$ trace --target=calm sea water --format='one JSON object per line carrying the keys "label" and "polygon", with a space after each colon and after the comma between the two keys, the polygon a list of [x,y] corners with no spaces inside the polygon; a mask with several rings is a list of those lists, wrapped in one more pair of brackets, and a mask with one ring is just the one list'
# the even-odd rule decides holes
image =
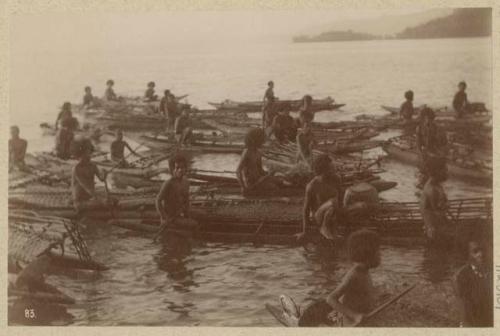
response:
{"label": "calm sea water", "polygon": [[[202,49],[192,48],[155,52],[155,48],[140,50],[119,50],[112,45],[107,49],[84,54],[63,50],[22,55],[12,60],[11,85],[11,124],[18,124],[32,151],[49,149],[54,139],[41,136],[38,125],[42,121],[53,122],[63,101],[80,102],[84,85],[92,85],[95,94],[102,94],[107,78],[116,80],[115,90],[121,95],[141,95],[148,80],[156,80],[158,93],[168,88],[177,94],[189,94],[188,102],[206,109],[208,101],[261,99],[268,80],[275,80],[275,94],[282,99],[300,97],[307,93],[319,98],[329,96],[346,105],[342,111],[320,113],[318,120],[346,120],[363,113],[381,114],[380,105],[400,105],[403,100],[403,92],[409,89],[415,91],[415,104],[449,105],[459,81],[467,81],[470,101],[483,101],[491,108],[491,39],[452,39],[447,40],[346,42],[340,43],[225,46],[205,45]],[[155,244],[149,239],[114,228],[96,226],[85,233],[96,259],[112,268],[101,274],[84,274],[50,277],[49,281],[79,300],[69,311],[76,317],[70,322],[77,325],[178,325],[227,326],[276,326],[277,322],[264,309],[264,302],[277,303],[278,294],[287,293],[301,303],[324,295],[334,288],[349,265],[343,252],[336,256],[324,256],[301,247],[260,246],[173,241]],[[450,276],[460,263],[454,253],[432,251],[420,246],[387,246],[382,247],[382,265],[372,273],[380,297],[400,290],[404,284],[419,282],[420,286],[379,318],[386,325],[409,326],[452,326],[456,318]],[[398,187],[381,195],[388,200],[414,200],[414,168],[388,159],[382,166],[387,171],[381,177],[399,182]],[[196,159],[195,166],[206,169],[234,170],[238,156],[205,155]],[[492,194],[490,189],[458,181],[448,181],[445,187],[450,197],[466,197]],[[377,155],[382,153],[373,152],[365,155]]]}

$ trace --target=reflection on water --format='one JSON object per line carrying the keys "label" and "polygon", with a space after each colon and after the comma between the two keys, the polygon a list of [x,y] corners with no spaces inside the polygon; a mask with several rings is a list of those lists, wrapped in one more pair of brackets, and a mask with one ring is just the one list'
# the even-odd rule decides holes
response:
{"label": "reflection on water", "polygon": [[[490,39],[448,40],[357,42],[270,46],[253,53],[244,50],[218,51],[191,53],[187,59],[180,52],[169,54],[157,61],[145,62],[142,57],[153,53],[144,52],[136,57],[114,54],[114,62],[102,61],[109,58],[104,50],[81,61],[81,67],[67,66],[61,62],[52,64],[50,75],[39,64],[52,62],[52,55],[41,55],[38,62],[32,63],[33,54],[15,60],[11,79],[29,74],[30,81],[16,79],[13,83],[11,122],[21,124],[21,134],[30,140],[29,150],[50,148],[53,144],[53,138],[41,137],[38,126],[40,122],[55,119],[56,107],[64,100],[80,101],[82,87],[90,83],[97,93],[109,74],[120,74],[119,90],[140,95],[145,82],[156,79],[160,90],[166,85],[178,94],[189,93],[190,102],[204,108],[207,101],[220,101],[227,98],[238,100],[256,100],[261,98],[266,82],[271,78],[275,80],[277,95],[281,98],[291,98],[310,93],[317,97],[332,95],[337,101],[347,104],[341,111],[319,113],[318,120],[326,121],[351,119],[360,113],[381,114],[380,105],[400,105],[404,91],[410,88],[416,93],[416,104],[449,105],[458,80],[467,80],[470,99],[484,101],[491,107],[491,80]],[[201,243],[175,237],[155,244],[151,238],[96,224],[84,232],[95,258],[111,268],[97,276],[52,276],[49,281],[79,302],[67,310],[75,317],[71,322],[76,325],[129,325],[278,326],[277,321],[264,309],[264,302],[276,303],[281,292],[288,294],[301,304],[325,295],[333,289],[350,266],[344,248],[330,255],[313,248],[232,244]],[[382,264],[372,272],[374,283],[381,297],[398,292],[406,285],[418,282],[419,286],[380,317],[383,325],[410,326],[450,326],[456,321],[450,277],[460,262],[453,252],[428,249],[423,246],[384,245],[381,250]],[[388,159],[382,162],[382,178],[398,182],[397,187],[382,194],[386,200],[415,201],[414,167]],[[196,158],[193,166],[198,169],[235,171],[239,155],[204,155]],[[480,196],[491,193],[491,189],[462,182],[449,180],[444,186],[450,198]],[[56,90],[46,90],[45,78],[54,77]],[[159,73],[167,74],[170,82],[161,83],[157,78]],[[82,72],[97,75],[91,80],[81,78]],[[384,153],[376,150],[362,155],[379,155]],[[26,100],[24,92],[29,92],[32,99]],[[380,136],[387,138],[397,133],[387,133]],[[51,76],[59,65],[58,76]]]}

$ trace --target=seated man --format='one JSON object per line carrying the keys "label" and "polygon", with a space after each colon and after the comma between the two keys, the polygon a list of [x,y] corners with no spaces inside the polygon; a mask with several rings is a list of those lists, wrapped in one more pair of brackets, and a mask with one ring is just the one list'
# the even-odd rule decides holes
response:
{"label": "seated man", "polygon": [[161,225],[158,233],[154,240],[156,240],[166,228],[168,226],[176,225],[176,220],[180,218],[183,214],[183,218],[189,218],[189,180],[185,176],[187,169],[187,161],[185,157],[180,155],[177,155],[170,159],[169,165],[172,169],[171,173],[172,177],[168,180],[164,182],[156,198],[156,209],[160,216]]}
{"label": "seated man", "polygon": [[276,177],[268,173],[263,169],[262,162],[262,154],[260,150],[265,141],[264,130],[255,128],[248,132],[245,138],[245,147],[236,171],[237,178],[243,195],[264,193],[275,190],[283,183]]}
{"label": "seated man", "polygon": [[290,108],[289,104],[283,104],[280,107],[279,115],[275,116],[272,125],[272,130],[277,140],[281,143],[293,142],[296,140],[297,132],[297,128],[294,120],[290,115]]}
{"label": "seated man", "polygon": [[149,102],[156,101],[158,98],[157,94],[156,96],[155,93],[155,89],[154,91],[155,85],[156,84],[152,81],[148,83],[147,87],[148,87],[146,91],[145,90],[144,101]]}
{"label": "seated man", "polygon": [[106,89],[104,97],[106,101],[119,101],[119,99],[113,89],[114,83],[114,81],[110,79],[106,83],[107,89]]}
{"label": "seated man", "polygon": [[125,158],[124,153],[124,149],[126,148],[132,153],[142,158],[142,156],[134,151],[127,142],[123,140],[123,133],[121,129],[116,129],[116,139],[112,142],[110,146],[110,150],[111,160],[119,163],[119,166],[125,168],[129,166]]}
{"label": "seated man", "polygon": [[297,162],[305,162],[310,167],[312,167],[312,153],[313,147],[315,143],[314,136],[310,123],[307,122],[303,124],[301,131],[297,135]]}
{"label": "seated man", "polygon": [[306,235],[307,229],[311,221],[310,215],[312,214],[316,225],[320,227],[320,232],[325,239],[332,240],[335,238],[333,225],[335,224],[335,218],[338,214],[339,209],[343,205],[340,198],[341,192],[341,182],[340,177],[336,175],[329,156],[325,154],[321,154],[314,160],[314,169],[315,177],[310,181],[306,187],[303,211],[303,231],[295,236],[300,240]]}
{"label": "seated man", "polygon": [[76,150],[79,161],[72,170],[71,187],[73,204],[76,211],[80,212],[89,206],[102,205],[106,203],[97,194],[95,190],[95,184],[94,177],[97,176],[99,180],[105,182],[106,178],[106,171],[101,172],[95,164],[91,160],[91,155],[93,147],[89,140],[85,139],[79,142]]}
{"label": "seated man", "polygon": [[177,117],[175,124],[175,132],[178,142],[178,144],[182,145],[187,144],[191,142],[192,134],[191,120],[189,116],[189,109],[183,109],[181,116]]}
{"label": "seated man", "polygon": [[18,126],[11,126],[10,130],[11,134],[11,138],[8,143],[9,151],[9,173],[16,167],[22,171],[29,171],[29,170],[25,163],[25,156],[27,148],[27,141],[19,137],[20,131]]}
{"label": "seated man", "polygon": [[92,95],[92,91],[90,86],[86,86],[84,90],[85,90],[85,94],[83,98],[83,107],[86,108],[92,108],[97,107],[98,103],[97,98]]}

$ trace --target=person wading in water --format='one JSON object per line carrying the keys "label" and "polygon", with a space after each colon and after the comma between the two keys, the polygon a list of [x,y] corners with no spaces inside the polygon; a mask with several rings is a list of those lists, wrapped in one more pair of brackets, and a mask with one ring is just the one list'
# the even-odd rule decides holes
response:
{"label": "person wading in water", "polygon": [[447,209],[447,197],[442,184],[447,178],[447,171],[445,158],[440,157],[431,157],[426,162],[426,168],[429,175],[430,176],[424,187],[420,197],[420,209],[423,217],[425,234],[429,244],[439,246],[444,242],[444,230],[448,222],[446,215]]}
{"label": "person wading in water", "polygon": [[446,158],[447,142],[446,134],[434,123],[435,114],[432,109],[425,107],[420,111],[420,120],[416,130],[416,144],[420,159],[420,180],[417,185],[417,188],[421,189],[425,184],[428,178],[427,165],[426,163],[429,158],[434,157]]}
{"label": "person wading in water", "polygon": [[185,157],[179,154],[170,159],[169,165],[171,168],[172,177],[168,180],[164,182],[156,198],[156,207],[157,211],[160,216],[160,228],[154,240],[156,240],[167,227],[175,226],[180,218],[189,218],[189,210],[190,206],[189,193],[189,180],[185,177],[187,170],[187,161]]}
{"label": "person wading in water", "polygon": [[91,161],[91,154],[93,150],[93,146],[88,139],[83,139],[78,142],[76,153],[79,160],[72,170],[71,186],[73,205],[78,214],[90,207],[101,206],[109,203],[111,199],[104,200],[95,192],[95,177],[104,182],[106,181],[107,172],[99,170],[96,164]]}

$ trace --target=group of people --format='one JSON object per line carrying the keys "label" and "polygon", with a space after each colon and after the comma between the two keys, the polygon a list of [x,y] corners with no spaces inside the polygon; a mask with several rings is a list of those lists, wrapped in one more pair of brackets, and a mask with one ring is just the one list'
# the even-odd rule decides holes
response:
{"label": "group of people", "polygon": [[[298,242],[306,238],[312,226],[317,226],[323,239],[333,242],[336,238],[336,227],[349,210],[341,177],[337,173],[331,158],[325,153],[312,157],[314,138],[311,127],[314,116],[311,97],[305,95],[297,122],[289,116],[290,106],[278,104],[273,91],[274,84],[270,82],[264,98],[263,117],[263,128],[250,129],[245,138],[245,149],[236,170],[236,175],[244,194],[258,194],[263,191],[270,191],[289,186],[285,178],[263,169],[261,148],[269,135],[273,133],[278,140],[296,141],[298,159],[310,165],[314,175],[305,188],[302,230],[295,235]],[[329,313],[335,309],[339,314],[333,320],[338,325],[361,324],[373,307],[373,298],[370,271],[380,265],[379,236],[367,229],[351,233],[349,240],[349,252],[353,265],[334,291],[323,300],[319,300],[305,309],[299,321],[300,326],[312,326],[332,319]],[[435,114],[431,109],[425,108],[420,111],[420,121],[416,131],[418,148],[422,157],[422,171],[427,175],[421,195],[421,206],[426,236],[433,241],[441,235],[440,229],[446,221],[447,199],[441,183],[446,180],[446,161],[441,152],[446,143],[434,122]],[[455,282],[462,326],[486,326],[492,324],[492,313],[490,283],[491,275],[486,264],[484,247],[479,239],[471,238],[467,243],[468,262],[457,274]],[[164,182],[157,195],[155,205],[161,221],[159,233],[167,227],[178,225],[179,219],[190,217],[188,167],[188,160],[179,153],[170,159],[171,178]],[[95,177],[106,182],[107,172],[100,169],[91,160],[93,147],[89,140],[76,141],[72,152],[79,159],[72,171],[71,188],[74,207],[78,214],[97,204],[108,204],[117,202],[107,195],[106,199],[97,193],[95,187]],[[183,110],[181,115],[177,115],[175,98],[167,89],[160,103],[160,111],[166,115],[170,125],[175,116],[174,128],[183,144],[190,135],[189,109]],[[71,113],[71,104],[65,103],[56,121],[59,143],[64,143],[59,150],[61,159],[68,158],[69,149],[63,140],[71,138],[78,125]],[[19,137],[19,128],[13,125],[9,142],[9,169],[16,166],[23,170],[27,142]],[[126,167],[125,148],[138,155],[123,138],[123,132],[118,130],[110,149],[112,161]],[[413,92],[409,91],[405,93],[406,100],[401,109],[402,118],[410,119],[413,114]],[[17,282],[31,284],[30,268],[28,266],[20,275]],[[158,98],[154,93],[154,83],[150,82],[144,97],[154,101]],[[112,89],[113,82],[109,80],[105,99],[116,97]],[[86,89],[85,102],[90,103],[91,91]],[[273,132],[265,132],[270,126]],[[51,253],[47,250],[43,258]]]}

